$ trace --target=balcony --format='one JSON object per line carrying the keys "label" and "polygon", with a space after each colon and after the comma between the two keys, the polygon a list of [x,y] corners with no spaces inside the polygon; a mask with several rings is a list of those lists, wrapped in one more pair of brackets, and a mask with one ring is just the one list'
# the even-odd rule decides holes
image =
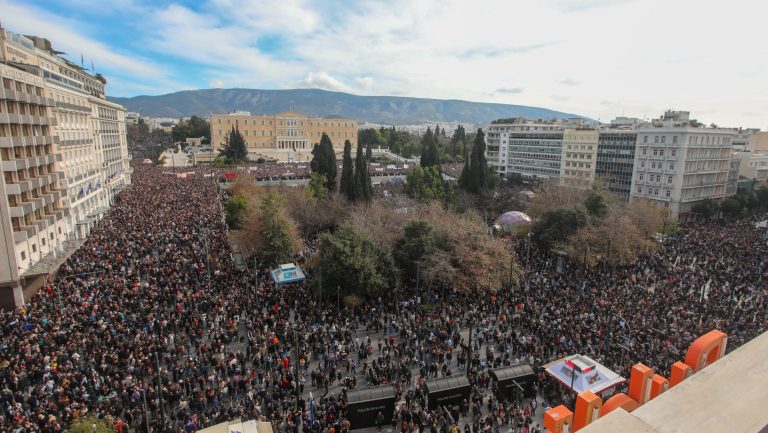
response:
{"label": "balcony", "polygon": [[13,142],[11,137],[0,137],[0,148],[12,148],[13,146]]}
{"label": "balcony", "polygon": [[25,92],[16,91],[16,99],[18,102],[25,103],[30,103],[30,95]]}
{"label": "balcony", "polygon": [[17,92],[14,90],[2,88],[0,88],[0,99],[12,100],[16,100],[17,98]]}
{"label": "balcony", "polygon": [[26,160],[11,160],[9,161],[1,161],[0,165],[3,171],[9,171],[14,172],[19,170],[28,168]]}
{"label": "balcony", "polygon": [[7,113],[3,112],[5,113],[0,113],[0,123],[7,124],[16,124],[20,123],[19,120],[19,115],[15,113]]}
{"label": "balcony", "polygon": [[34,208],[32,203],[26,202],[22,202],[17,206],[9,207],[9,213],[11,217],[15,217],[22,218],[29,213],[33,212]]}

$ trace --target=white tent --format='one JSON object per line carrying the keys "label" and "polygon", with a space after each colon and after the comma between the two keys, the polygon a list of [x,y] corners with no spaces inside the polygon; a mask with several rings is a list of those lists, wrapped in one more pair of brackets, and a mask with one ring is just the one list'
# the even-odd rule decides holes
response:
{"label": "white tent", "polygon": [[588,390],[596,394],[600,393],[619,384],[623,383],[625,379],[606,367],[585,355],[575,354],[549,364],[546,368],[546,373],[555,378],[565,386],[578,394]]}

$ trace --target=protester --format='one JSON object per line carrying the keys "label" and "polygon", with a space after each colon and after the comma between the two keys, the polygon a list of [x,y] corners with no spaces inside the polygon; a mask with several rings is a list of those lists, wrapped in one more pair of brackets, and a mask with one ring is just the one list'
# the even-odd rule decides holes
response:
{"label": "protester", "polygon": [[[196,173],[181,179],[162,168],[136,165],[131,189],[125,190],[82,247],[62,265],[58,277],[38,292],[24,308],[0,313],[0,360],[0,431],[25,432],[60,432],[77,416],[96,415],[125,432],[147,431],[147,418],[154,431],[190,432],[235,418],[270,420],[278,432],[298,432],[299,426],[315,433],[345,432],[356,427],[346,419],[346,395],[350,390],[374,386],[393,386],[399,402],[395,414],[381,414],[375,421],[378,426],[390,421],[403,432],[426,431],[505,431],[509,428],[534,430],[535,403],[500,401],[491,391],[489,368],[528,362],[538,369],[546,362],[578,352],[588,355],[626,376],[634,363],[642,362],[664,375],[695,338],[716,327],[728,333],[730,351],[768,328],[766,242],[753,217],[732,223],[702,223],[683,228],[675,241],[666,242],[659,251],[643,256],[633,267],[584,269],[573,263],[557,274],[552,256],[534,250],[525,265],[521,287],[492,294],[449,294],[448,302],[436,302],[437,308],[420,305],[417,292],[386,293],[353,306],[323,301],[303,282],[275,287],[266,270],[237,270],[229,248],[220,195],[209,168],[190,169]],[[473,393],[459,406],[427,410],[424,383],[429,379],[468,373]],[[573,397],[540,377],[540,386],[549,406],[573,401]],[[316,241],[295,260],[301,265],[316,249]],[[267,171],[261,175],[282,177],[285,171]]]}

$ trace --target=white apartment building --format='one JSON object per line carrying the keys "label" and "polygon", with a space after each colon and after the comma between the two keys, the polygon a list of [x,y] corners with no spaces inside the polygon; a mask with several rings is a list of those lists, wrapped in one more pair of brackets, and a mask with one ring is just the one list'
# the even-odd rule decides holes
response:
{"label": "white apartment building", "polygon": [[501,177],[518,175],[525,179],[539,180],[559,177],[560,175],[564,127],[563,123],[554,121],[532,120],[518,118],[509,120],[493,122],[488,128],[486,137],[487,143],[486,156],[489,166],[495,168]]}
{"label": "white apartment building", "polygon": [[596,170],[598,150],[598,141],[600,134],[598,128],[587,126],[564,129],[563,135],[560,174],[560,183],[564,186],[570,186],[580,188],[588,188],[594,183]]}
{"label": "white apartment building", "polygon": [[62,158],[57,151],[54,135],[55,118],[52,112],[55,102],[47,95],[43,78],[20,69],[0,64],[0,74],[2,81],[0,88],[0,162],[3,175],[0,179],[0,243],[3,247],[0,257],[0,306],[7,308],[23,305],[25,298],[44,282],[44,278],[34,270],[48,255],[54,255],[67,229],[67,209],[62,207],[62,201],[67,199],[63,173],[56,170]]}
{"label": "white apartment building", "polygon": [[688,214],[695,204],[707,198],[718,200],[726,197],[729,170],[731,165],[731,141],[734,133],[729,130],[709,128],[696,128],[688,126],[688,112],[667,112],[662,118],[653,123],[657,126],[638,129],[631,193],[631,198],[646,198],[670,210],[670,215],[674,218]]}

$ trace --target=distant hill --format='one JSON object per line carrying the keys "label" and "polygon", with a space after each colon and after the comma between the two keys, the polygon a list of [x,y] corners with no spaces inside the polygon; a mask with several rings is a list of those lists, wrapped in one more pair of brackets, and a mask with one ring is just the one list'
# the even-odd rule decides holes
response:
{"label": "distant hill", "polygon": [[223,113],[239,110],[249,111],[253,114],[274,114],[286,111],[292,106],[293,110],[317,117],[336,116],[383,124],[414,124],[433,121],[449,122],[454,121],[474,124],[487,123],[498,118],[523,117],[539,119],[583,117],[576,115],[530,106],[419,98],[387,96],[361,96],[315,89],[271,90],[245,89],[205,89],[185,91],[156,96],[138,96],[129,98],[113,97],[109,99],[126,107],[128,111],[138,112],[149,117],[187,117],[191,115],[208,116],[213,113]]}

